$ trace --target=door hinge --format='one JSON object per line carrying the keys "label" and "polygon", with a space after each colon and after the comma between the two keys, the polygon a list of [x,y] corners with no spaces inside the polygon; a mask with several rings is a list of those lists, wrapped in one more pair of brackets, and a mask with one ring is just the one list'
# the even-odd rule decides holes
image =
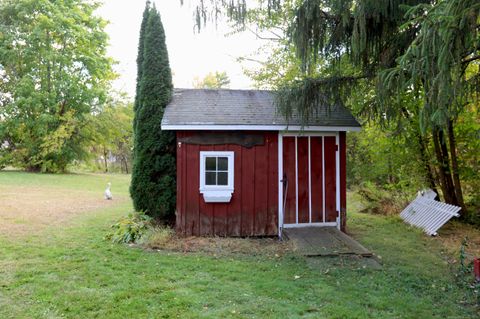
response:
{"label": "door hinge", "polygon": [[335,145],[335,151],[338,151],[339,149],[338,145]]}

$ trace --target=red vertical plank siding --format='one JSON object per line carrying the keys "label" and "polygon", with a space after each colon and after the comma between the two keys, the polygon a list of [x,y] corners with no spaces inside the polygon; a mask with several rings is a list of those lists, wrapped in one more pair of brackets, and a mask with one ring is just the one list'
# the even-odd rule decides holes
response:
{"label": "red vertical plank siding", "polygon": [[[284,158],[278,158],[278,132],[265,132],[264,144],[249,148],[229,144],[213,146],[209,145],[177,144],[177,205],[176,228],[178,233],[184,235],[254,236],[278,234],[278,160],[283,161],[283,168],[288,180],[287,204],[284,214],[284,223],[296,223],[296,200],[295,137],[283,137]],[[325,174],[325,190],[326,222],[335,222],[337,217],[336,206],[336,188],[335,137],[325,137],[325,172],[322,171],[322,137],[311,137],[311,184],[312,222],[323,222],[322,174]],[[234,151],[234,190],[230,203],[206,203],[199,191],[200,151],[216,151]],[[308,137],[298,137],[299,223],[309,222],[308,163]],[[341,229],[345,232],[346,218],[346,135],[341,131],[339,148],[340,166],[340,193]],[[178,131],[177,138],[189,136],[196,132]]]}
{"label": "red vertical plank siding", "polygon": [[312,222],[316,223],[323,222],[323,178],[322,151],[322,137],[311,137],[311,177],[312,215]]}
{"label": "red vertical plank siding", "polygon": [[[216,205],[205,203],[203,195],[199,193],[199,186],[198,186],[196,191],[188,194],[189,197],[196,198],[199,202],[200,211],[199,214],[199,231],[194,235],[206,236],[210,236],[214,235],[213,221],[214,211],[214,206]],[[197,185],[199,185],[199,176],[200,164],[199,159],[195,162],[188,162],[189,168],[196,169],[197,173],[196,181]],[[201,145],[196,147],[199,149],[198,154],[202,151],[214,151],[214,147],[212,146]],[[190,176],[192,176],[192,180],[194,175],[190,175],[189,178],[190,181]]]}
{"label": "red vertical plank siding", "polygon": [[283,172],[288,182],[288,183],[284,189],[285,204],[284,219],[284,224],[291,224],[296,223],[296,184],[295,149],[295,137],[283,137]]}
{"label": "red vertical plank siding", "polygon": [[268,183],[267,187],[268,193],[268,206],[266,235],[273,234],[278,234],[278,180],[279,182],[278,173],[278,133],[268,133],[266,141],[268,145],[269,162],[268,177]]}
{"label": "red vertical plank siding", "polygon": [[325,206],[326,210],[325,214],[326,218],[326,222],[335,222],[337,217],[336,206],[336,145],[336,141],[335,137],[327,136],[324,138],[325,146],[324,144],[325,173]]}
{"label": "red vertical plank siding", "polygon": [[[227,236],[227,219],[228,209],[229,203],[217,203],[216,205],[212,205],[213,207],[213,216],[212,225],[213,229],[212,234],[220,236]],[[229,151],[231,148],[226,145],[219,145],[214,147],[214,151]],[[232,196],[233,198],[233,193]]]}
{"label": "red vertical plank siding", "polygon": [[298,151],[298,223],[309,223],[309,164],[308,141],[308,137],[298,137],[298,143],[297,147]]}
{"label": "red vertical plank siding", "polygon": [[268,170],[270,165],[269,161],[268,144],[268,136],[265,136],[265,147],[255,147],[254,180],[255,195],[254,198],[254,234],[259,235],[265,235],[266,231],[268,211]]}
{"label": "red vertical plank siding", "polygon": [[227,218],[227,225],[226,236],[241,236],[242,214],[242,180],[243,176],[242,171],[242,147],[237,145],[232,145],[227,149],[234,152],[234,191],[232,195],[232,199],[228,205]]}
{"label": "red vertical plank siding", "polygon": [[241,232],[242,236],[254,236],[255,206],[255,188],[256,190],[255,181],[255,147],[251,148],[242,148],[242,185],[241,189],[242,195],[242,217]]}
{"label": "red vertical plank siding", "polygon": [[[186,156],[185,157],[186,164],[185,167],[185,182],[184,187],[185,191],[185,203],[184,201],[185,211],[189,212],[185,217],[185,227],[186,233],[196,232],[200,229],[199,208],[199,202],[197,197],[189,196],[189,194],[198,193],[199,187],[199,149],[198,145],[192,145],[184,144]],[[192,167],[191,163],[197,163],[196,167]]]}
{"label": "red vertical plank siding", "polygon": [[346,140],[346,132],[340,132],[339,140],[340,140],[339,150],[340,152],[339,156],[340,158],[340,203],[341,225],[341,231],[346,232],[346,221],[347,217],[346,212],[347,205],[346,194]]}

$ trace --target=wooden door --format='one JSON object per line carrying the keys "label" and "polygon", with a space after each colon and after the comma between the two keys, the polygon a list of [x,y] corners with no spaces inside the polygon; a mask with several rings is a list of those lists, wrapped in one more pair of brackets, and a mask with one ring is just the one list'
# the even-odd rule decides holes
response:
{"label": "wooden door", "polygon": [[325,225],[336,226],[338,214],[337,209],[337,148],[335,136],[283,136],[283,174],[282,179],[283,183],[283,221],[285,227],[292,226]]}

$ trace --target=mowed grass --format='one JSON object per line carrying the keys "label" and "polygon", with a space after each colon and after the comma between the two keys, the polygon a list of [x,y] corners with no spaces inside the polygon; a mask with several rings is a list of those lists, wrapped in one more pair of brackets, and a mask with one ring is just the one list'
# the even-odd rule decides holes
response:
{"label": "mowed grass", "polygon": [[349,213],[349,230],[354,237],[378,255],[383,265],[382,270],[375,270],[348,259],[326,258],[314,260],[291,254],[279,257],[267,255],[230,255],[218,257],[212,254],[147,251],[125,245],[111,244],[103,239],[112,222],[132,209],[128,196],[128,177],[120,175],[43,175],[14,172],[0,172],[0,187],[45,187],[56,189],[60,192],[81,190],[91,194],[92,200],[102,195],[106,182],[111,181],[115,199],[112,205],[76,214],[62,222],[21,236],[9,236],[8,230],[0,235],[0,318],[279,318],[478,318],[478,312],[472,305],[474,301],[464,288],[457,286],[452,268],[446,261],[440,242],[405,226],[399,219]]}

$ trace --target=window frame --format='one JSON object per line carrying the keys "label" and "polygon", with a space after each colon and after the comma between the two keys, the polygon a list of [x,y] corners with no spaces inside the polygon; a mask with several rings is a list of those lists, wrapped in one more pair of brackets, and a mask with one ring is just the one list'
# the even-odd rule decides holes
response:
{"label": "window frame", "polygon": [[[200,151],[200,193],[202,193],[206,202],[229,202],[232,194],[234,190],[234,151]],[[206,157],[226,157],[228,161],[227,179],[228,181],[227,185],[206,185]],[[218,173],[218,166],[217,171]]]}

